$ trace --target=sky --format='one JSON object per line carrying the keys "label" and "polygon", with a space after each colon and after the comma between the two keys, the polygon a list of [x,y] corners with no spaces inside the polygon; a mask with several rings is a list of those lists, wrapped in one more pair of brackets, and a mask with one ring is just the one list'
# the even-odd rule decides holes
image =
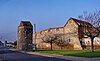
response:
{"label": "sky", "polygon": [[0,40],[6,41],[5,40],[9,41],[13,41],[17,40],[17,29],[20,22],[21,21],[29,21],[33,24],[36,24],[37,30],[37,32],[41,31],[41,30],[49,28],[56,27],[64,26],[64,25],[70,17],[77,18],[79,14],[80,15],[83,14],[83,11],[92,12],[96,10],[99,10],[100,8],[100,0],[0,0]]}

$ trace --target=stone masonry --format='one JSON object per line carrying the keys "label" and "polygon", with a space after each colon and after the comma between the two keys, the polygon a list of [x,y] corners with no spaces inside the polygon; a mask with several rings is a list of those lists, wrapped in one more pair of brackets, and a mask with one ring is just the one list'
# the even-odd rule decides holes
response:
{"label": "stone masonry", "polygon": [[32,24],[28,21],[21,21],[19,26],[18,27],[18,38],[17,45],[17,49],[22,50],[27,50],[32,49],[32,40],[33,28]]}
{"label": "stone masonry", "polygon": [[[65,39],[69,38],[70,39],[69,43],[70,44],[65,47],[62,49],[75,50],[81,50],[82,48],[82,44],[84,43],[81,43],[81,40],[84,38],[81,38],[85,35],[83,34],[84,32],[84,27],[89,27],[93,26],[89,23],[78,19],[72,18],[71,17],[63,27],[59,27],[46,29],[36,33],[36,34],[34,32],[33,37],[33,43],[35,43],[34,40],[34,36],[36,35],[36,40],[37,48],[42,49],[50,49],[50,44],[46,43],[43,42],[41,38],[44,34],[66,34]],[[89,42],[88,40],[89,44],[87,42],[88,39],[91,40],[88,38],[83,40],[87,41],[86,42],[85,42],[87,46],[90,45],[90,41]],[[53,49],[59,49],[59,47],[58,46],[53,44]],[[98,44],[99,45],[100,47],[100,44]]]}

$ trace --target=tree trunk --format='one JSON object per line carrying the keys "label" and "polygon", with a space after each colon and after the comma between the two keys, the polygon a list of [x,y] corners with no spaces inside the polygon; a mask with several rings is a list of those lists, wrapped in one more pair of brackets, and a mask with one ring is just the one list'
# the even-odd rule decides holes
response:
{"label": "tree trunk", "polygon": [[93,53],[94,51],[94,49],[93,40],[95,38],[91,37],[91,49]]}
{"label": "tree trunk", "polygon": [[61,49],[62,51],[62,47],[61,45]]}
{"label": "tree trunk", "polygon": [[52,41],[50,42],[51,48],[52,51]]}

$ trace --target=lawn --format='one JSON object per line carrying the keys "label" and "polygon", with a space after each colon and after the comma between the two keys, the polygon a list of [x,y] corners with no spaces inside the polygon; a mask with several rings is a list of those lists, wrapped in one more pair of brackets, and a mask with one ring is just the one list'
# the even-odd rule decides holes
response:
{"label": "lawn", "polygon": [[82,57],[91,58],[100,57],[100,50],[96,50],[95,52],[91,52],[90,50],[52,50],[54,51],[46,50],[39,50],[35,52],[39,52],[45,54],[54,54],[66,56],[71,56]]}

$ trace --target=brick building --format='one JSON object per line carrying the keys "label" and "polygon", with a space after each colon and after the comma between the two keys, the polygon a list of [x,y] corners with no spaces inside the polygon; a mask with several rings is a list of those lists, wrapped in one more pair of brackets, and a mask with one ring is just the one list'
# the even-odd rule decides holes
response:
{"label": "brick building", "polygon": [[[36,43],[37,44],[37,48],[44,49],[50,49],[50,44],[46,43],[43,42],[41,38],[44,34],[66,34],[65,39],[69,38],[70,39],[69,44],[70,45],[65,46],[63,49],[77,50],[81,50],[82,48],[82,44],[84,44],[80,41],[82,40],[86,40],[82,42],[87,43],[84,45],[88,45],[86,46],[90,45],[91,41],[90,43],[90,38],[84,38],[82,37],[86,35],[84,35],[84,30],[86,30],[85,27],[88,27],[86,28],[93,26],[89,23],[78,19],[72,18],[71,17],[63,27],[51,28],[43,30],[34,34],[33,35],[33,43]],[[53,44],[53,49],[59,49],[59,47],[57,45]],[[34,38],[36,34],[36,42],[34,42]],[[100,39],[99,42],[98,46],[100,46]],[[98,42],[93,42],[96,43]]]}
{"label": "brick building", "polygon": [[32,45],[31,47],[32,43],[32,40],[33,28],[32,24],[28,21],[21,21],[19,26],[18,27],[18,38],[17,45],[17,49],[21,50],[25,50],[32,49]]}

